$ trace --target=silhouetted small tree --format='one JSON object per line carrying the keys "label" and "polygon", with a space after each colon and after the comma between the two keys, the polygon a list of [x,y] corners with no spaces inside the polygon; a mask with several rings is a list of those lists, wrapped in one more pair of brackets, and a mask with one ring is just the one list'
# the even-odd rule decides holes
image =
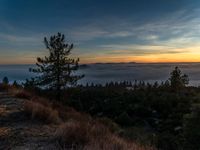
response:
{"label": "silhouetted small tree", "polygon": [[20,87],[20,85],[18,84],[16,80],[15,80],[12,85],[15,87]]}
{"label": "silhouetted small tree", "polygon": [[8,78],[6,77],[4,77],[2,81],[3,83],[3,84],[7,85],[9,82]]}
{"label": "silhouetted small tree", "polygon": [[164,85],[166,88],[170,87],[170,83],[169,80],[166,80],[164,84]]}
{"label": "silhouetted small tree", "polygon": [[175,68],[171,73],[170,75],[172,76],[169,78],[170,84],[173,89],[177,90],[181,88],[187,86],[185,85],[189,84],[189,79],[187,75],[186,74],[182,74],[181,70],[177,67],[175,67]]}
{"label": "silhouetted small tree", "polygon": [[35,69],[30,69],[31,72],[39,73],[41,75],[35,78],[38,85],[51,88],[56,90],[56,97],[60,102],[61,96],[61,90],[66,87],[70,85],[75,85],[77,81],[83,77],[83,75],[76,75],[72,73],[78,69],[78,65],[79,59],[80,58],[76,59],[69,58],[69,56],[73,47],[73,44],[66,44],[65,42],[65,38],[64,34],[58,33],[57,35],[51,36],[49,40],[45,37],[44,40],[46,47],[49,51],[49,56],[45,56],[44,58],[37,57],[37,64],[36,62],[37,68]]}
{"label": "silhouetted small tree", "polygon": [[157,81],[153,84],[153,88],[158,88],[159,86],[158,82]]}

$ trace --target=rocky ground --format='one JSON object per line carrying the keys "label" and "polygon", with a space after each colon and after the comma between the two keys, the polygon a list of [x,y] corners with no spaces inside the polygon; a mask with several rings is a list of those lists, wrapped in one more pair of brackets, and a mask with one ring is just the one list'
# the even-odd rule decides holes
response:
{"label": "rocky ground", "polygon": [[55,132],[55,126],[51,125],[46,125],[35,120],[31,120],[23,111],[23,103],[25,100],[17,98],[16,98],[12,96],[6,92],[0,92],[0,150],[48,150],[59,149],[58,144],[54,141],[53,136]]}

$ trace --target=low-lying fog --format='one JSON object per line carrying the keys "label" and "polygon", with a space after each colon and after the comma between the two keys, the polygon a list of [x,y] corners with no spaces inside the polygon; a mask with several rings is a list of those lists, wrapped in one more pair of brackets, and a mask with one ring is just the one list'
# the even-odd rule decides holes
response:
{"label": "low-lying fog", "polygon": [[[85,74],[85,77],[78,82],[81,84],[92,83],[105,84],[106,82],[115,81],[131,81],[138,80],[147,81],[151,83],[157,81],[164,81],[168,79],[170,75],[170,72],[175,68],[173,67],[178,66],[180,68],[182,72],[188,75],[190,80],[190,85],[199,86],[200,84],[200,63],[182,63],[176,64],[178,63],[162,64],[157,63],[155,64],[148,64],[128,63],[119,63],[115,64],[97,64],[81,65],[79,70],[78,73],[81,74]],[[15,80],[19,81],[20,82],[24,81],[26,78],[30,78],[34,76],[34,74],[29,72],[29,68],[35,66],[33,65],[0,65],[0,79],[1,79],[5,76],[7,76],[11,82]]]}

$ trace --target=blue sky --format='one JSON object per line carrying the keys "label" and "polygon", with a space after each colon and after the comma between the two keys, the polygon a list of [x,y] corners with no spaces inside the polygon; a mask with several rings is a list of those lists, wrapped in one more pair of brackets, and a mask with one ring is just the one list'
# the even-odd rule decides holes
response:
{"label": "blue sky", "polygon": [[48,36],[61,32],[66,35],[66,42],[74,43],[75,47],[72,53],[76,57],[80,57],[82,63],[105,62],[127,62],[131,61],[142,62],[168,62],[191,61],[200,61],[200,0],[119,0],[55,0],[0,0],[0,62],[1,64],[24,63],[34,63],[37,56],[43,56],[49,54],[43,43],[44,36]]}

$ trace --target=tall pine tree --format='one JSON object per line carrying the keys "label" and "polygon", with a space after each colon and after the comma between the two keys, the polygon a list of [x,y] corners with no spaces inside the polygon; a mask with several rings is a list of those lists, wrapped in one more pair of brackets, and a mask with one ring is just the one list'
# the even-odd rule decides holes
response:
{"label": "tall pine tree", "polygon": [[46,46],[46,47],[49,51],[49,56],[46,56],[43,58],[38,57],[36,65],[37,65],[37,68],[31,68],[29,69],[31,72],[38,73],[38,75],[35,79],[37,85],[56,90],[56,97],[60,102],[61,97],[61,93],[62,89],[66,88],[67,86],[76,84],[77,81],[83,77],[83,75],[75,75],[74,72],[78,69],[78,65],[79,59],[73,59],[69,57],[70,53],[73,48],[73,44],[66,44],[65,42],[65,38],[64,34],[58,33],[59,34],[50,37],[50,39],[44,38],[44,42]]}

